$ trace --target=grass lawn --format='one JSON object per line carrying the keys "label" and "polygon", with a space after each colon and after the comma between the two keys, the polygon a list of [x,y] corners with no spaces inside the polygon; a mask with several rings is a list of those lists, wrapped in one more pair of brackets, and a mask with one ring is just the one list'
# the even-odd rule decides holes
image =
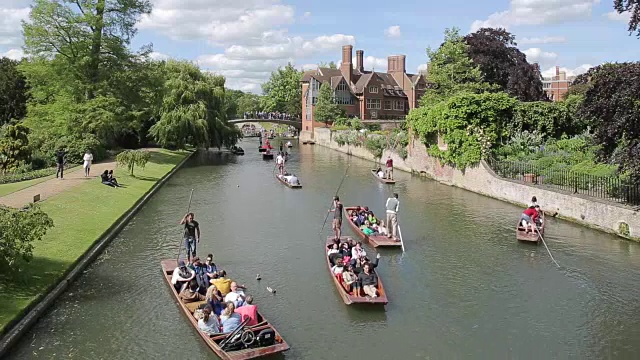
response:
{"label": "grass lawn", "polygon": [[[40,178],[23,181],[12,183],[0,184],[0,197],[19,191],[50,179],[55,178],[55,173],[52,175]],[[65,173],[76,170],[80,166],[76,166],[65,169]]]}
{"label": "grass lawn", "polygon": [[[51,285],[56,284],[74,262],[89,249],[101,235],[160,179],[190,153],[186,151],[175,151],[161,150],[152,154],[151,159],[144,170],[136,168],[133,177],[121,171],[117,177],[119,182],[127,187],[121,188],[113,188],[103,185],[97,179],[74,187],[72,191],[65,191],[42,202],[41,207],[54,220],[54,227],[50,229],[42,241],[35,243],[32,262],[21,265],[21,272],[0,271],[0,332],[32,302],[44,293]],[[96,204],[109,204],[109,206],[96,206]]]}

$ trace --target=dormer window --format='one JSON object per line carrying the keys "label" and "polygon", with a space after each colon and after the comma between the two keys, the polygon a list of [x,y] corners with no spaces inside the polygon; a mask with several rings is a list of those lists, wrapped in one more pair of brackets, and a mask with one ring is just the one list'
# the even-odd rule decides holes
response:
{"label": "dormer window", "polygon": [[378,93],[378,87],[374,86],[369,86],[369,92],[372,93]]}

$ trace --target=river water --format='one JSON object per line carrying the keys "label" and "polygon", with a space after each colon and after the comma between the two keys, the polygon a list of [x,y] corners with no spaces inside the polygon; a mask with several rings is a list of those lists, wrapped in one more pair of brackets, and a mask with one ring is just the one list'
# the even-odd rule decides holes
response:
{"label": "river water", "polygon": [[[370,163],[318,146],[302,145],[294,147],[288,166],[302,180],[303,190],[288,189],[272,178],[273,162],[265,162],[256,153],[257,141],[244,140],[245,156],[202,152],[172,178],[137,215],[99,259],[13,349],[9,359],[194,359],[215,358],[178,310],[161,275],[159,260],[175,257],[181,242],[181,227],[177,225],[187,206],[190,190],[195,188],[192,206],[203,232],[198,254],[215,253],[215,262],[227,270],[231,278],[245,284],[261,308],[291,346],[285,359],[491,359],[638,359],[640,355],[640,245],[556,219],[548,219],[545,238],[561,268],[556,268],[543,247],[516,243],[513,226],[521,210],[512,205],[397,171],[394,188],[377,182],[369,173]],[[318,237],[328,206],[349,163],[348,175],[339,193],[345,205],[362,204],[381,214],[385,199],[394,191],[399,193],[401,205],[399,218],[407,251],[383,250],[379,270],[390,300],[385,308],[346,306],[340,299],[325,267],[324,242],[330,226]],[[267,292],[266,285],[276,289],[276,295]],[[263,280],[254,280],[258,272]]]}

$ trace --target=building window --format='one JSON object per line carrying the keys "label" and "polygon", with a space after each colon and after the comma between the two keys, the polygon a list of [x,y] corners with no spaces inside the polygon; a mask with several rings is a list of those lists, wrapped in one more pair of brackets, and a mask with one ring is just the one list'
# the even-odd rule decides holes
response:
{"label": "building window", "polygon": [[317,90],[315,91],[319,90],[320,86],[320,82],[319,82],[314,79],[312,79],[312,90]]}
{"label": "building window", "polygon": [[381,107],[381,100],[379,99],[366,99],[366,108],[369,109],[380,109]]}
{"label": "building window", "polygon": [[392,108],[391,101],[389,100],[385,100],[384,103],[384,110],[391,110]]}
{"label": "building window", "polygon": [[312,105],[316,105],[318,100],[318,99],[317,97],[313,97],[312,100]]}
{"label": "building window", "polygon": [[393,104],[393,110],[404,110],[404,101],[400,100],[401,101],[394,101]]}
{"label": "building window", "polygon": [[369,88],[369,92],[372,93],[378,93],[378,88],[375,86],[370,86]]}
{"label": "building window", "polygon": [[347,91],[349,90],[347,84],[343,81],[341,81],[338,85],[336,89],[338,91]]}
{"label": "building window", "polygon": [[353,97],[349,95],[345,95],[341,96],[336,96],[335,99],[334,98],[336,104],[343,105],[352,105],[354,104]]}

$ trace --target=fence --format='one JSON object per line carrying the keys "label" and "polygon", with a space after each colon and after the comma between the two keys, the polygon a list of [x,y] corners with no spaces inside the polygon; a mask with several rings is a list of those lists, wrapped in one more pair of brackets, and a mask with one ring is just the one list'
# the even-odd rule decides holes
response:
{"label": "fence", "polygon": [[548,188],[561,190],[630,205],[640,205],[640,183],[633,183],[629,180],[623,178],[611,176],[598,176],[557,169],[547,169],[524,162],[505,161],[488,158],[486,161],[490,167],[498,176]]}

